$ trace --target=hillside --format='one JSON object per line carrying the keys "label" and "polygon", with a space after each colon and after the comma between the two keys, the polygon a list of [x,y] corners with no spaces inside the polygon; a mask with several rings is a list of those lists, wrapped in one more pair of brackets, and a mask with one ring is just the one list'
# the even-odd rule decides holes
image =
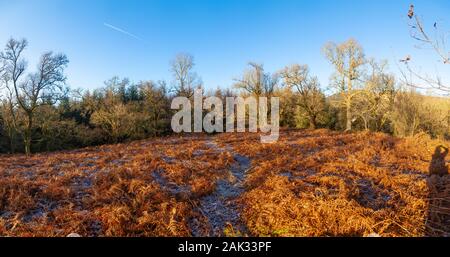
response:
{"label": "hillside", "polygon": [[234,134],[174,136],[78,150],[33,155],[30,159],[23,155],[0,155],[0,236],[65,236],[73,232],[85,236],[229,236],[238,235],[259,236],[365,236],[376,233],[382,236],[435,236],[450,235],[450,176],[433,174],[440,172],[449,173],[444,163],[445,154],[437,146],[443,142],[429,140],[424,136],[408,139],[400,139],[377,133],[341,133],[324,130],[283,130],[278,143],[268,145],[260,143],[258,134]]}

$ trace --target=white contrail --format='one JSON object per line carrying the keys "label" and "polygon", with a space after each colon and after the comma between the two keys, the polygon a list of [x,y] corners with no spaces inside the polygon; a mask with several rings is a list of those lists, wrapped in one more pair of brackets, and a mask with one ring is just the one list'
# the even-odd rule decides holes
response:
{"label": "white contrail", "polygon": [[124,34],[139,40],[143,40],[141,38],[133,34],[122,29],[107,23],[103,23],[104,25],[105,26],[116,31]]}

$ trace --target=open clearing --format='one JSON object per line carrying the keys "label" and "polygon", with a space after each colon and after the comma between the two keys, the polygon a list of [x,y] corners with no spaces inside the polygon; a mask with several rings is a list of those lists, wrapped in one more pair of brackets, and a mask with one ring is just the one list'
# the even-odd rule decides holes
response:
{"label": "open clearing", "polygon": [[435,148],[442,143],[419,136],[411,139],[399,139],[377,133],[341,133],[324,130],[283,130],[278,143],[261,145],[259,134],[243,134],[193,135],[175,136],[54,153],[36,154],[29,158],[23,155],[0,156],[0,236],[65,236],[71,233],[77,233],[83,236],[366,236],[374,233],[383,236],[450,236],[450,179],[448,175],[432,174],[436,168],[432,164],[439,157],[444,164],[447,156],[436,156]]}

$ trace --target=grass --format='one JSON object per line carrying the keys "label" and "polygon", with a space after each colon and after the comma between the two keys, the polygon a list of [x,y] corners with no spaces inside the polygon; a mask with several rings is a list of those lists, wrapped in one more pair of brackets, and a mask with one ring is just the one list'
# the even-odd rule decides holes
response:
{"label": "grass", "polygon": [[[229,226],[223,228],[223,235],[276,236],[365,236],[374,233],[384,236],[442,236],[450,234],[450,176],[429,175],[433,152],[438,145],[447,143],[429,139],[422,135],[408,139],[400,139],[377,133],[341,133],[324,130],[287,130],[282,132],[279,143],[261,145],[258,134],[185,135],[138,141],[129,143],[53,153],[37,154],[29,158],[22,155],[0,155],[0,236],[65,236],[71,233],[77,233],[83,236],[192,236],[192,223],[207,224],[200,228],[200,234],[209,235],[208,219],[201,213],[200,199],[215,192],[218,179],[227,179],[231,165],[235,164],[234,153],[251,158],[251,164],[244,181],[244,193],[230,200],[238,205],[242,224],[248,229],[245,233]],[[218,152],[210,148],[210,141],[215,141],[224,151]]]}

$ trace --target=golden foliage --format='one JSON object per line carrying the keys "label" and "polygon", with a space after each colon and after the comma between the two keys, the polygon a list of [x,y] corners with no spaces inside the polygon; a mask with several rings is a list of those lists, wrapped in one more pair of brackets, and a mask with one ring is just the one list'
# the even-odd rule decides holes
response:
{"label": "golden foliage", "polygon": [[[72,232],[85,236],[189,236],[193,234],[190,222],[196,220],[203,224],[209,222],[199,207],[200,198],[214,193],[218,179],[228,179],[230,167],[236,162],[233,157],[236,153],[249,157],[252,162],[244,181],[245,190],[235,201],[240,205],[242,222],[248,228],[248,235],[259,236],[364,236],[374,233],[384,236],[431,236],[449,235],[450,176],[428,175],[434,150],[438,145],[449,146],[444,142],[434,141],[423,135],[405,139],[398,139],[379,133],[341,133],[324,130],[283,130],[279,142],[272,144],[260,144],[258,133],[222,134],[212,137],[204,135],[168,137],[100,147],[35,155],[28,158],[22,155],[0,156],[0,236],[65,236]],[[224,229],[224,235],[231,236],[243,234],[229,223]],[[211,147],[210,141],[215,141],[219,147]]]}
{"label": "golden foliage", "polygon": [[449,217],[450,211],[449,176],[432,176],[428,174],[433,151],[438,145],[447,143],[432,140],[423,135],[405,139],[397,139],[381,133],[340,133],[323,130],[307,131],[291,131],[282,132],[280,141],[270,145],[260,144],[256,135],[219,135],[220,139],[232,145],[235,151],[252,158],[252,169],[246,180],[247,192],[239,199],[244,206],[243,218],[252,235],[263,236],[364,236],[375,233],[385,236],[400,236],[449,235],[450,231]]}

